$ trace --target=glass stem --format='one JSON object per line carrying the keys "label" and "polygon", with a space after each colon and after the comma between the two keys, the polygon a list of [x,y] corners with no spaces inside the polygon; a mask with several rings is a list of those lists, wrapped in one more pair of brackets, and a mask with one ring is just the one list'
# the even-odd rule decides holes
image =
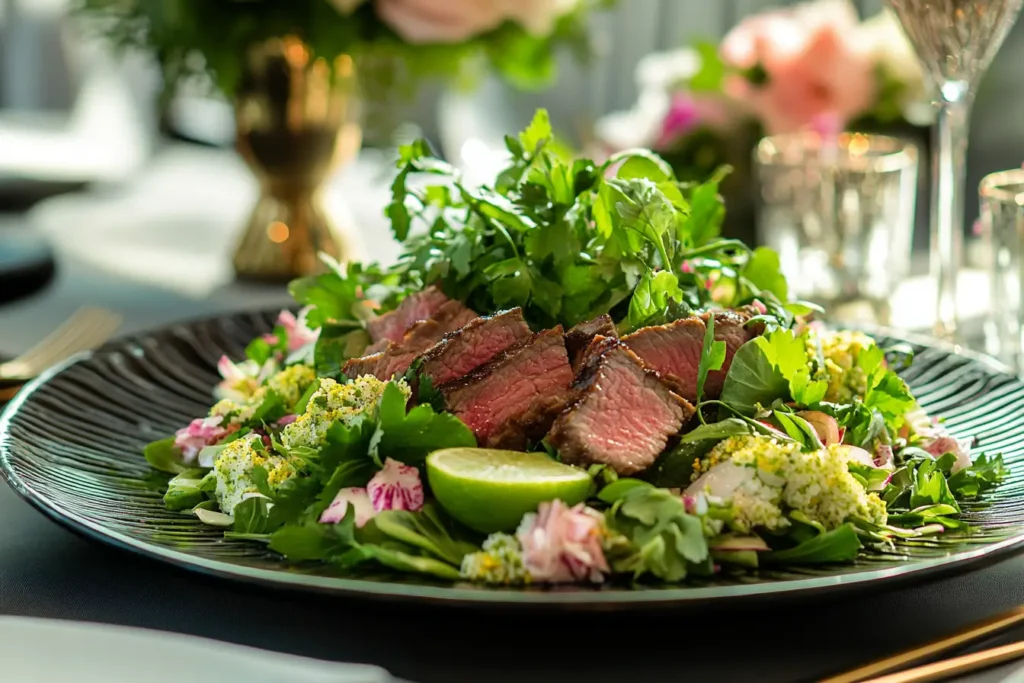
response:
{"label": "glass stem", "polygon": [[936,144],[933,153],[933,175],[931,225],[931,270],[937,285],[937,304],[935,333],[940,339],[954,340],[958,324],[957,285],[958,274],[963,261],[963,231],[966,185],[966,155],[972,99],[972,95],[966,85],[943,86],[935,134]]}

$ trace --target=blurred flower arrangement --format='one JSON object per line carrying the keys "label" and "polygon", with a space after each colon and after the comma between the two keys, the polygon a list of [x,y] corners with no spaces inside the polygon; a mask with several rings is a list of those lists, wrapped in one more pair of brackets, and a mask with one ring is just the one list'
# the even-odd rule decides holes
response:
{"label": "blurred flower arrangement", "polygon": [[586,48],[585,16],[591,7],[610,4],[609,0],[74,0],[80,14],[94,20],[100,32],[120,46],[144,48],[156,53],[170,90],[185,77],[207,72],[226,95],[234,94],[243,67],[242,56],[250,46],[287,35],[296,35],[318,56],[332,64],[339,55],[349,55],[358,61],[362,57],[398,58],[413,85],[422,76],[457,76],[470,64],[488,64],[517,87],[535,87],[547,82],[554,73],[553,47],[564,42],[579,48]]}
{"label": "blurred flower arrangement", "polygon": [[786,133],[811,128],[827,135],[846,130],[872,130],[929,126],[932,116],[922,69],[896,20],[887,10],[863,22],[849,0],[816,0],[750,16],[730,31],[719,45],[703,44],[678,51],[648,55],[637,67],[639,99],[630,111],[610,114],[596,123],[595,141],[607,154],[631,147],[651,147],[673,164],[680,179],[702,180],[726,163],[737,171],[730,182],[747,184],[751,150],[762,135]]}

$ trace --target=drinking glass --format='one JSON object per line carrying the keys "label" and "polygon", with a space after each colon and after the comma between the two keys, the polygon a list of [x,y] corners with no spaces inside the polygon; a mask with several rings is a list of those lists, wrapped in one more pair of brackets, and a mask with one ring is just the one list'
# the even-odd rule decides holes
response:
{"label": "drinking glass", "polygon": [[935,334],[948,340],[955,339],[957,332],[957,275],[962,259],[964,199],[966,191],[965,165],[969,121],[976,85],[986,71],[1020,12],[1024,0],[884,0],[898,18],[917,55],[934,86],[939,113],[935,133],[936,140],[932,171],[931,244],[931,269],[938,288]]}
{"label": "drinking glass", "polygon": [[980,185],[980,198],[982,229],[989,247],[989,279],[991,286],[991,301],[986,328],[987,351],[1020,373],[1024,372],[1024,259],[1024,168],[990,174],[983,179]]}
{"label": "drinking glass", "polygon": [[793,295],[825,306],[828,313],[838,318],[889,325],[890,295],[909,269],[917,188],[918,154],[913,144],[893,137],[848,133],[830,139],[811,131],[763,138],[755,148],[754,157],[759,189],[758,218],[758,241],[776,250]]}

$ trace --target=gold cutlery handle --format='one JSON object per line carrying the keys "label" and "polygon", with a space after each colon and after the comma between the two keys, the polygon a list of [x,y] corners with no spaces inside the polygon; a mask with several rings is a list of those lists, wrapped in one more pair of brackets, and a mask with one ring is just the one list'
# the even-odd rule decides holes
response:
{"label": "gold cutlery handle", "polygon": [[[1024,622],[1024,606],[1019,606],[1008,612],[971,626],[959,632],[941,639],[868,664],[830,678],[823,679],[820,683],[856,683],[873,679],[921,662],[953,649],[997,633]],[[904,679],[887,677],[883,679],[887,683],[932,680],[932,678]],[[985,653],[977,653],[965,657],[973,657]],[[932,666],[937,666],[949,662],[940,662]]]}
{"label": "gold cutlery handle", "polygon": [[943,680],[953,676],[991,667],[1024,656],[1024,640],[1010,644],[914,668],[909,670],[871,679],[867,683],[922,683]]}

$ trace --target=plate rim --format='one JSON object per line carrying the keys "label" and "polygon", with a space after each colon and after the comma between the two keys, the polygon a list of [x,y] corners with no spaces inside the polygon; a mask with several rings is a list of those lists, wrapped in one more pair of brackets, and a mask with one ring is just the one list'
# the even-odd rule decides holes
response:
{"label": "plate rim", "polygon": [[[89,539],[179,568],[220,579],[308,593],[387,600],[391,599],[456,606],[494,606],[532,608],[559,607],[574,609],[637,609],[647,607],[693,607],[703,605],[733,605],[760,598],[779,597],[795,600],[817,595],[849,592],[867,585],[883,591],[913,580],[930,580],[980,569],[1024,552],[1024,529],[1006,539],[949,555],[838,575],[719,586],[658,588],[647,590],[612,589],[578,590],[497,588],[429,585],[325,576],[247,566],[206,558],[145,542],[101,525],[55,504],[45,495],[35,490],[14,471],[9,446],[12,418],[39,388],[72,366],[105,351],[101,349],[77,354],[51,367],[26,384],[0,412],[0,475],[16,494],[53,521]],[[938,349],[980,363],[996,373],[1006,374],[1008,368],[990,356],[924,336],[911,334],[880,326],[864,326],[865,331]],[[244,315],[267,313],[268,309],[214,315],[166,325],[115,340],[104,348],[127,345],[171,330]]]}

